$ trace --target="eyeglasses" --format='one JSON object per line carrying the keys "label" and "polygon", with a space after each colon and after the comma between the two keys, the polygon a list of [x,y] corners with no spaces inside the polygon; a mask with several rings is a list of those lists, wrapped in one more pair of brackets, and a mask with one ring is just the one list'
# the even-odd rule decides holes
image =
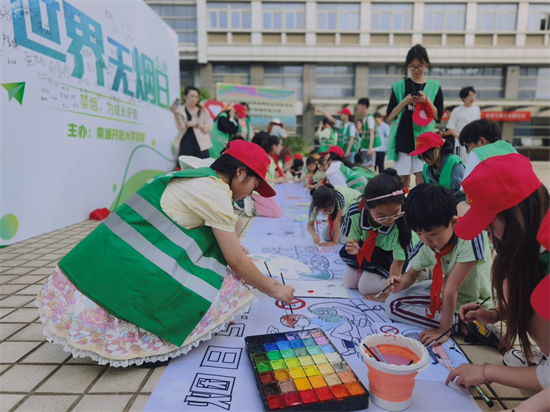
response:
{"label": "eyeglasses", "polygon": [[412,65],[408,65],[409,70],[414,71],[420,71],[425,69],[427,67],[424,65],[416,66]]}
{"label": "eyeglasses", "polygon": [[379,223],[384,223],[390,221],[394,221],[398,219],[404,215],[405,214],[405,210],[394,215],[387,217],[383,217],[377,218],[373,216],[373,219]]}

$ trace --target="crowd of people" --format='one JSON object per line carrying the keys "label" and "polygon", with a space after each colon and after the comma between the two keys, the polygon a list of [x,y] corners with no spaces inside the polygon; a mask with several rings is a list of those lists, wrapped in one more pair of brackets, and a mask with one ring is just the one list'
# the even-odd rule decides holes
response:
{"label": "crowd of people", "polygon": [[[465,387],[494,382],[530,391],[543,391],[515,410],[544,410],[549,407],[550,365],[550,315],[547,283],[540,282],[550,273],[549,193],[534,173],[530,162],[503,139],[497,123],[481,118],[473,87],[465,87],[459,92],[464,105],[454,109],[444,131],[434,128],[443,115],[444,99],[440,83],[425,76],[430,63],[426,50],[417,44],[406,55],[407,78],[393,84],[386,113],[371,112],[369,98],[358,99],[356,121],[349,107],[340,108],[339,119],[320,109],[323,116],[316,133],[316,147],[308,153],[292,153],[282,144],[287,136],[283,123],[275,117],[265,131],[253,130],[247,102],[227,106],[213,121],[199,102],[199,89],[189,86],[184,91],[185,104],[172,106],[178,134],[173,144],[178,154],[178,170],[152,179],[64,258],[37,297],[48,336],[77,356],[87,356],[117,366],[158,364],[184,353],[216,331],[229,316],[252,302],[246,284],[278,300],[291,303],[294,289],[262,275],[246,256],[237,236],[239,222],[232,207],[244,209],[247,214],[278,218],[283,212],[274,197],[277,185],[288,182],[304,185],[312,195],[307,228],[315,245],[341,247],[339,254],[346,265],[343,283],[371,299],[383,301],[388,316],[396,321],[422,327],[421,343],[445,342],[452,333],[463,333],[470,339],[505,350],[504,365],[461,365],[447,379]],[[84,321],[83,308],[103,327],[93,329]],[[97,258],[93,251],[100,247],[111,252],[105,261]],[[92,345],[82,340],[83,329],[96,338]],[[384,168],[385,159],[393,160],[393,168]],[[494,324],[499,321],[507,327],[502,332]],[[380,297],[373,296],[387,287],[389,291]],[[158,267],[171,276],[158,276]],[[412,174],[417,182],[410,190]],[[319,231],[319,221],[328,223]],[[517,338],[521,350],[513,348]]]}

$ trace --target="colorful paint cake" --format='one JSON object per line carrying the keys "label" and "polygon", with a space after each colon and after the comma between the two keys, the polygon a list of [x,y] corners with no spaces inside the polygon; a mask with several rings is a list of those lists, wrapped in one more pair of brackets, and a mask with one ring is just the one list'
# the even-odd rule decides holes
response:
{"label": "colorful paint cake", "polygon": [[349,411],[367,408],[369,394],[347,363],[320,328],[313,330],[247,337],[245,341],[263,402],[265,411],[281,409],[292,411],[310,410],[327,411]]}

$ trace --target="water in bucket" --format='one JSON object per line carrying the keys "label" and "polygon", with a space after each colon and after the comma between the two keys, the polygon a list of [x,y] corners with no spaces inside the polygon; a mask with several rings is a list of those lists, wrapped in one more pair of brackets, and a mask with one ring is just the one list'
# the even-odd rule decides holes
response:
{"label": "water in bucket", "polygon": [[[425,347],[416,340],[398,335],[386,334],[376,334],[363,339],[361,346],[361,352],[369,370],[369,386],[372,402],[384,409],[392,411],[400,411],[408,408],[411,404],[416,374],[428,367],[429,354]],[[379,362],[370,356],[362,344],[368,345],[371,349],[375,345],[387,363]]]}

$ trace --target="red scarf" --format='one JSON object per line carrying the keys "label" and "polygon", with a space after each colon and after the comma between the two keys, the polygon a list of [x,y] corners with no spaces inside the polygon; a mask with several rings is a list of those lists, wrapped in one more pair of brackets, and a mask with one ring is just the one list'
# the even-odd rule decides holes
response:
{"label": "red scarf", "polygon": [[333,241],[333,227],[334,223],[332,218],[330,214],[328,217],[329,229],[329,236],[331,241]]}
{"label": "red scarf", "polygon": [[280,167],[278,163],[278,159],[277,156],[272,153],[269,154],[269,155],[272,159],[277,167],[277,172],[278,170],[279,177],[283,177],[284,175],[281,168]]}
{"label": "red scarf", "polygon": [[437,311],[441,312],[441,293],[443,285],[443,274],[441,258],[447,255],[453,250],[455,246],[454,244],[450,244],[443,249],[439,252],[435,252],[436,262],[433,272],[433,278],[430,293],[430,313],[428,313],[428,309],[426,309],[426,314],[428,318],[433,319]]}
{"label": "red scarf", "polygon": [[359,252],[356,256],[359,265],[358,276],[359,277],[363,260],[365,259],[369,262],[372,262],[372,255],[376,246],[376,240],[379,233],[373,229],[368,231],[369,235],[368,237],[364,242]]}

